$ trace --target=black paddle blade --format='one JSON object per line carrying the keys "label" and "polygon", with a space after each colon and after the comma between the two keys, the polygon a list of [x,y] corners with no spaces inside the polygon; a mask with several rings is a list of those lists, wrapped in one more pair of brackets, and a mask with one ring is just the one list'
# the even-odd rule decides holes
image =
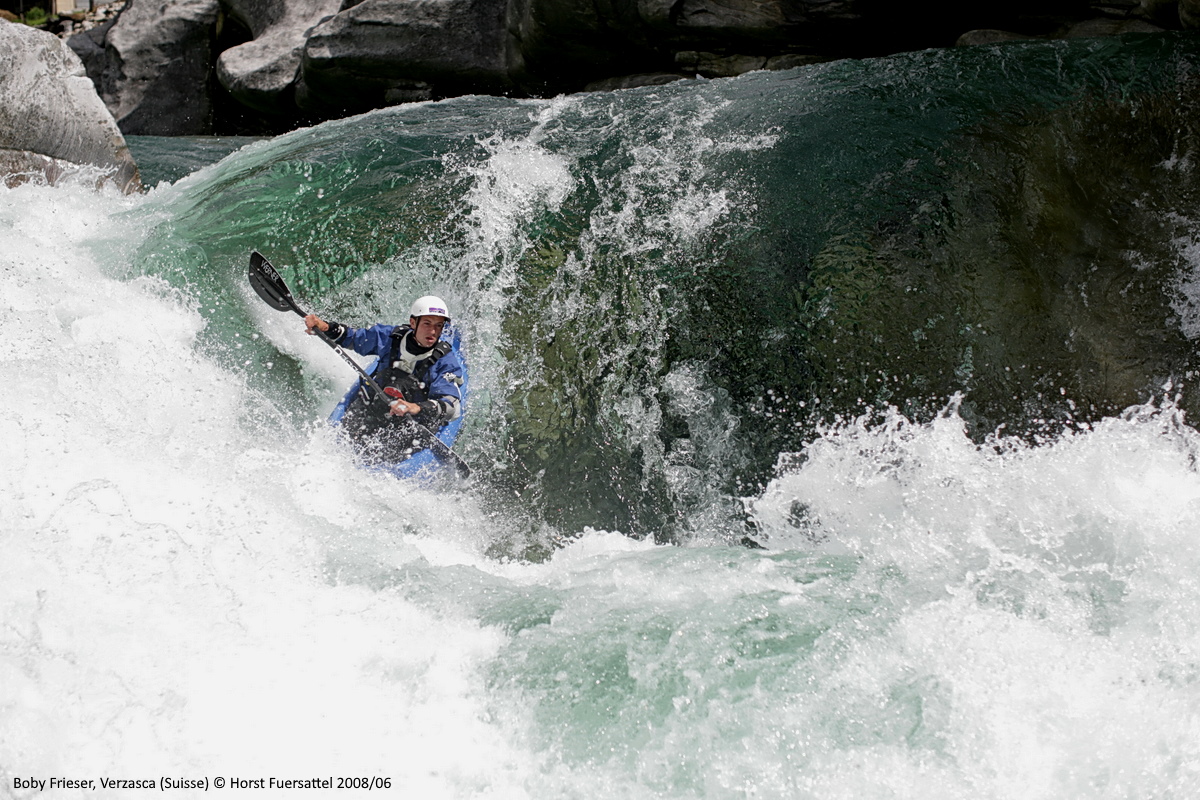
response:
{"label": "black paddle blade", "polygon": [[281,311],[294,311],[298,314],[303,315],[293,299],[287,286],[279,274],[264,256],[257,251],[251,253],[248,275],[250,284],[257,294],[270,306]]}
{"label": "black paddle blade", "polygon": [[465,480],[471,478],[471,470],[469,466],[459,458],[454,463],[457,473],[461,479]]}

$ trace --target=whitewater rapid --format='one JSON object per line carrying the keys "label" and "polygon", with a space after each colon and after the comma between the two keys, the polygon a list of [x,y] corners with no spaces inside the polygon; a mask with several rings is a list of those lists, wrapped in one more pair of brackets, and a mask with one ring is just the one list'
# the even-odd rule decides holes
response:
{"label": "whitewater rapid", "polygon": [[[431,798],[929,798],[1190,797],[1200,785],[1200,477],[1195,469],[1200,437],[1166,394],[1120,416],[1056,431],[1037,445],[999,436],[977,445],[953,406],[926,424],[891,413],[828,427],[802,454],[782,454],[780,475],[744,504],[765,551],[719,544],[725,531],[700,531],[691,544],[658,547],[639,530],[560,531],[563,546],[538,564],[498,547],[514,524],[469,488],[438,494],[358,469],[314,408],[286,403],[252,379],[258,365],[200,345],[213,297],[132,272],[133,254],[166,208],[170,186],[130,199],[81,185],[0,189],[2,307],[6,337],[0,367],[0,797],[44,796],[16,786],[15,778],[389,777],[392,796]],[[331,384],[339,373],[298,331],[267,333]],[[60,790],[46,797],[131,797],[131,792]],[[271,797],[269,790],[229,789],[240,796]],[[679,391],[697,391],[680,372]]]}

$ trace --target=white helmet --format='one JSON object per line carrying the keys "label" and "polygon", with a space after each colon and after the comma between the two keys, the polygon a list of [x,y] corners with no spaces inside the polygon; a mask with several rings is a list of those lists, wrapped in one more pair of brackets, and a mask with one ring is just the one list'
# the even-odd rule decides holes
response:
{"label": "white helmet", "polygon": [[449,321],[450,317],[446,303],[441,298],[434,296],[424,296],[419,298],[411,305],[410,316],[418,318],[429,315],[442,317]]}

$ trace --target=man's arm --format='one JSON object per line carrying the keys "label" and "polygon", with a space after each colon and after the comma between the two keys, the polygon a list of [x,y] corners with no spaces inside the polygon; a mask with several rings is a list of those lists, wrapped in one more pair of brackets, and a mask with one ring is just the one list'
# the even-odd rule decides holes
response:
{"label": "man's arm", "polygon": [[396,326],[382,324],[363,329],[355,328],[334,322],[329,322],[313,314],[309,314],[304,318],[308,334],[313,335],[315,330],[319,330],[335,343],[353,350],[361,355],[370,356],[383,356],[390,352],[391,341],[390,336]]}

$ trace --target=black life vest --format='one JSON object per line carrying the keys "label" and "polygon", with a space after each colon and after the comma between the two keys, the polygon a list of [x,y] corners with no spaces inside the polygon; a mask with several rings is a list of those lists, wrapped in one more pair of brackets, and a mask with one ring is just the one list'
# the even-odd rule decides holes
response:
{"label": "black life vest", "polygon": [[[345,410],[341,425],[367,460],[396,463],[429,444],[421,441],[426,436],[406,418],[389,414],[387,405],[376,400],[374,390],[360,381],[359,389]],[[382,389],[397,388],[405,401],[418,404],[427,400],[432,366],[452,350],[450,343],[440,339],[427,353],[416,355],[409,353],[405,347],[405,339],[413,332],[409,327],[393,331],[389,354],[377,362],[371,376]]]}

